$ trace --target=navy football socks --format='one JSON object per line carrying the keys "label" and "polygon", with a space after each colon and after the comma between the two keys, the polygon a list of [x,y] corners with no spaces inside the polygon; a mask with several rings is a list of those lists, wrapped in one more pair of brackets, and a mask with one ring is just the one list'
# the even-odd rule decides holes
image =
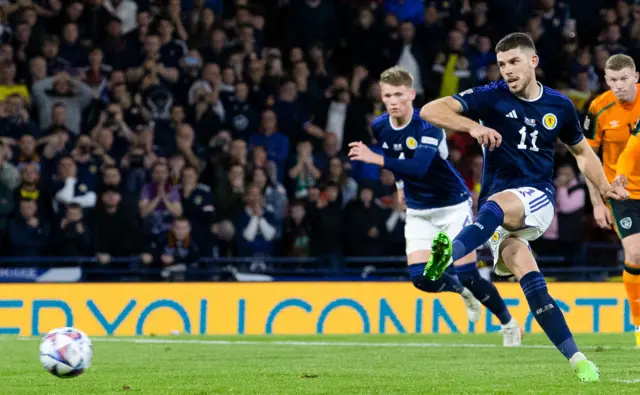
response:
{"label": "navy football socks", "polygon": [[498,291],[492,283],[481,277],[475,262],[459,266],[455,266],[455,271],[462,284],[473,293],[474,297],[490,310],[498,318],[502,325],[505,325],[511,321],[512,317],[503,300]]}
{"label": "navy football socks", "polygon": [[547,335],[551,341],[569,361],[573,355],[579,351],[562,312],[553,298],[549,295],[547,285],[543,275],[539,272],[530,272],[523,276],[520,283],[528,302],[531,311],[537,322]]}
{"label": "navy football socks", "polygon": [[415,287],[425,292],[431,293],[448,292],[461,293],[464,287],[460,282],[457,276],[451,270],[447,270],[440,279],[434,281],[424,276],[424,270],[426,263],[415,264],[409,265],[409,275]]}
{"label": "navy football socks", "polygon": [[498,204],[492,201],[489,201],[483,205],[478,214],[477,220],[472,224],[467,226],[456,236],[452,242],[452,257],[454,262],[474,251],[485,243],[492,235],[497,228],[503,224],[504,220],[504,213]]}

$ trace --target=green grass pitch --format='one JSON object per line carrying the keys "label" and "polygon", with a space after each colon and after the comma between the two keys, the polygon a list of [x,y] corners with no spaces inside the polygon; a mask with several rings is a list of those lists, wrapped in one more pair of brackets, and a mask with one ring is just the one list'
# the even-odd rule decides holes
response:
{"label": "green grass pitch", "polygon": [[640,350],[633,347],[633,334],[600,335],[578,335],[577,339],[587,356],[599,365],[602,375],[601,383],[580,383],[562,356],[554,349],[543,335],[527,335],[524,348],[505,349],[501,345],[501,338],[498,334],[471,335],[266,336],[220,337],[196,337],[94,338],[94,359],[92,368],[82,376],[72,379],[59,379],[44,371],[38,362],[38,338],[0,337],[0,394],[14,395],[29,394],[151,394],[155,395],[258,394],[262,395],[353,394],[514,394],[640,394]]}

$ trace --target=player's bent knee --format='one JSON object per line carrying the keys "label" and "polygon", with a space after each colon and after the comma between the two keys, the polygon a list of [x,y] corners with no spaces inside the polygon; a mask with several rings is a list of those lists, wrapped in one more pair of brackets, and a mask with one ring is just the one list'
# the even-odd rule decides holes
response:
{"label": "player's bent knee", "polygon": [[627,237],[622,240],[625,252],[625,260],[627,263],[629,265],[640,268],[640,234],[636,234]]}
{"label": "player's bent knee", "polygon": [[528,245],[521,240],[515,237],[508,237],[502,244],[500,248],[500,255],[504,263],[511,272],[519,279],[528,273],[534,271],[539,271],[537,264],[530,250]]}
{"label": "player's bent knee", "polygon": [[521,228],[525,214],[525,207],[521,200],[513,193],[509,191],[504,191],[492,195],[488,200],[494,202],[500,206],[504,214],[504,220],[503,227],[508,230]]}

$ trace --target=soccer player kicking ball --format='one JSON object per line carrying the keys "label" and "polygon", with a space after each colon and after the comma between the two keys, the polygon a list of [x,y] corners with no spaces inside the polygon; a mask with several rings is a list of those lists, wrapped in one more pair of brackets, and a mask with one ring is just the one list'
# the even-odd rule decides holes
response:
{"label": "soccer player kicking ball", "polygon": [[[604,171],[609,182],[613,182],[620,175],[625,176],[629,184],[627,188],[631,200],[604,202],[597,189],[592,183],[587,182],[594,211],[594,216],[599,226],[610,230],[613,224],[622,242],[625,254],[625,265],[623,280],[629,302],[633,323],[635,327],[636,345],[640,348],[640,156],[637,151],[637,121],[640,116],[640,96],[638,92],[638,74],[633,58],[620,54],[609,57],[605,67],[605,79],[610,89],[593,100],[584,123],[585,134],[591,147],[597,153],[602,147]],[[610,204],[611,212],[606,204]]]}
{"label": "soccer player kicking ball", "polygon": [[384,155],[376,154],[361,142],[350,143],[349,157],[353,160],[374,164],[391,170],[397,178],[403,180],[404,186],[398,185],[399,200],[407,206],[405,233],[407,258],[410,276],[415,287],[425,292],[455,292],[461,295],[466,304],[468,317],[471,322],[476,322],[481,314],[479,300],[502,322],[503,344],[507,346],[520,346],[522,333],[520,327],[510,314],[503,300],[492,283],[481,277],[477,269],[475,250],[470,250],[454,262],[455,270],[443,270],[438,279],[429,279],[424,274],[425,265],[431,254],[430,247],[431,241],[440,230],[456,235],[472,218],[470,193],[459,175],[447,160],[448,152],[444,130],[434,127],[422,120],[412,104],[416,94],[413,88],[413,78],[409,72],[398,66],[382,72],[380,82],[382,99],[388,112],[372,121],[373,134],[382,147]]}
{"label": "soccer player kicking ball", "polygon": [[[596,187],[603,199],[623,200],[629,196],[620,182],[609,185],[598,158],[584,138],[576,110],[568,98],[536,81],[535,70],[539,60],[532,39],[524,33],[512,33],[503,38],[496,46],[498,64],[504,80],[468,90],[456,95],[439,99],[425,105],[421,111],[421,117],[436,126],[469,133],[484,146],[484,172],[479,204],[480,208],[476,222],[465,227],[451,242],[446,233],[439,233],[432,243],[432,255],[424,271],[429,278],[438,279],[451,261],[460,259],[490,239],[496,273],[500,275],[514,274],[519,281],[534,317],[552,342],[569,361],[581,381],[600,381],[599,369],[580,352],[567,325],[562,312],[548,291],[546,282],[539,269],[527,242],[539,238],[549,226],[554,214],[554,189],[552,181],[554,165],[554,147],[557,137],[566,144],[576,159],[580,169]],[[483,121],[482,125],[462,115],[463,113]]]}

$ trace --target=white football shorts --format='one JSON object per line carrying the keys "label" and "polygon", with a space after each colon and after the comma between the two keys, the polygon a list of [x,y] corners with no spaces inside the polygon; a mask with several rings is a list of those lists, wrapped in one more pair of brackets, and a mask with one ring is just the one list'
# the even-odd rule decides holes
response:
{"label": "white football shorts", "polygon": [[494,260],[494,270],[497,275],[502,276],[508,276],[512,274],[500,257],[500,247],[503,241],[510,237],[515,237],[519,239],[528,246],[530,241],[536,240],[545,232],[552,222],[554,215],[554,206],[546,194],[536,188],[528,187],[523,187],[519,188],[506,190],[517,196],[522,202],[525,208],[525,225],[521,229],[514,231],[505,230],[502,226],[498,228],[489,241],[489,243]]}
{"label": "white football shorts", "polygon": [[439,232],[446,232],[453,240],[464,227],[472,222],[472,201],[470,199],[456,205],[438,208],[426,209],[421,210],[417,209],[407,209],[406,213],[405,234],[407,255],[413,252],[423,250],[431,250],[431,245],[433,240]]}

